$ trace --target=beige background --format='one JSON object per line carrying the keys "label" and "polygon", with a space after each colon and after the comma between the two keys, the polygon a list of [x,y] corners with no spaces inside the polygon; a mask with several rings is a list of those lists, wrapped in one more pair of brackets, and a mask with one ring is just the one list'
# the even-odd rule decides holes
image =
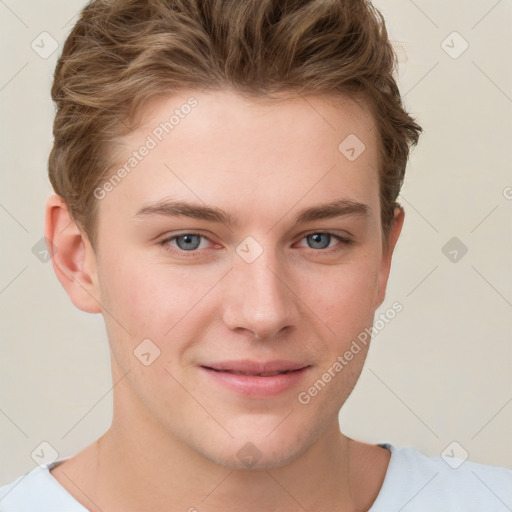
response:
{"label": "beige background", "polygon": [[[401,200],[406,210],[406,223],[396,251],[384,312],[395,300],[403,304],[404,310],[374,339],[363,375],[341,414],[341,426],[345,434],[369,442],[390,442],[397,446],[411,445],[430,456],[438,456],[455,440],[474,462],[512,467],[512,270],[512,71],[510,62],[512,2],[491,0],[470,1],[380,0],[374,4],[383,11],[400,56],[399,84],[407,107],[426,130],[418,146],[413,152]],[[30,455],[43,440],[51,444],[61,457],[75,453],[101,435],[110,425],[112,400],[107,342],[101,317],[83,313],[74,308],[55,277],[50,263],[40,261],[35,254],[43,232],[43,205],[51,190],[46,175],[47,156],[51,147],[52,104],[49,93],[52,72],[62,44],[83,2],[75,0],[6,0],[0,2],[0,15],[3,44],[0,82],[2,186],[0,190],[0,219],[3,245],[0,269],[1,332],[0,377],[0,483],[5,483],[36,466]],[[457,262],[451,262],[441,249],[454,236],[469,249]],[[49,36],[39,36],[44,30],[59,43],[59,48],[45,60],[30,47],[45,37],[44,49],[51,50]],[[470,46],[460,55],[464,41],[452,32],[457,31]]]}

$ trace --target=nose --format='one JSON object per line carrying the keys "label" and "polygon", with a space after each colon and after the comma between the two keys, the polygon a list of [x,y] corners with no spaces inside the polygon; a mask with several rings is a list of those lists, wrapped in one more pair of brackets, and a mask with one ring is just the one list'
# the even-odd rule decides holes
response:
{"label": "nose", "polygon": [[255,261],[250,264],[237,257],[225,283],[225,294],[223,316],[224,323],[230,329],[241,333],[246,332],[259,339],[269,339],[274,338],[285,331],[297,326],[300,315],[298,307],[299,299],[293,292],[293,283],[289,282],[290,278],[278,264],[276,258],[267,256],[267,250]]}

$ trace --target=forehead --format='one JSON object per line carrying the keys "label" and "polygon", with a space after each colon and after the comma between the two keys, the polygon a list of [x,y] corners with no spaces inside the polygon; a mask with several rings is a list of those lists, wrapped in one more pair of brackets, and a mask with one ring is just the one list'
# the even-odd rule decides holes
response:
{"label": "forehead", "polygon": [[247,98],[230,91],[190,91],[152,100],[143,111],[139,127],[134,132],[118,140],[115,169],[122,167],[129,168],[128,176],[109,194],[108,202],[124,203],[127,212],[139,208],[145,203],[168,197],[198,201],[221,206],[236,203],[241,208],[265,207],[267,214],[282,214],[282,210],[299,203],[302,208],[309,202],[339,199],[341,197],[372,204],[370,208],[378,208],[378,150],[374,120],[365,105],[346,97],[308,96],[269,102],[264,98]]}
{"label": "forehead", "polygon": [[[163,138],[172,144],[172,139],[184,138],[193,134],[197,142],[206,141],[212,142],[226,134],[230,135],[228,140],[222,140],[226,144],[237,145],[251,137],[255,143],[270,139],[273,153],[284,146],[291,140],[309,140],[307,147],[321,139],[328,143],[340,137],[355,135],[368,146],[373,146],[376,131],[373,117],[364,101],[342,95],[305,95],[289,98],[283,95],[276,95],[272,100],[266,97],[244,96],[231,90],[221,90],[216,92],[200,91],[181,92],[171,96],[154,98],[147,103],[140,113],[141,124],[138,129],[119,141],[129,145],[149,133],[161,143]],[[273,137],[279,132],[279,141]]]}

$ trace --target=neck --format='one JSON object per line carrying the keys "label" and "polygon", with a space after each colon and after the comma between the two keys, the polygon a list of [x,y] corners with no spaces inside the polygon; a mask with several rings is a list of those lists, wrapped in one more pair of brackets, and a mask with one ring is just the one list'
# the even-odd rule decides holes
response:
{"label": "neck", "polygon": [[101,438],[73,458],[76,463],[58,472],[65,475],[61,482],[75,498],[92,512],[139,511],[160,511],[179,510],[191,512],[216,511],[226,512],[243,510],[247,512],[266,510],[292,511],[301,510],[315,511],[328,510],[348,512],[356,510],[350,484],[349,445],[352,441],[340,433],[337,423],[333,423],[320,437],[315,444],[289,464],[277,468],[258,470],[240,470],[219,466],[165,435],[152,429],[133,429],[125,424],[121,427],[114,414],[112,426]]}
{"label": "neck", "polygon": [[248,512],[266,510],[294,511],[299,510],[334,510],[345,511],[354,510],[350,486],[348,449],[349,439],[340,433],[337,424],[329,428],[312,447],[292,462],[279,468],[256,470],[240,470],[220,466],[192,451],[186,446],[150,429],[134,430],[126,428],[119,428],[117,422],[113,421],[112,428],[97,442],[95,503],[104,511],[118,510],[143,511],[147,510],[168,511],[171,503],[174,510],[195,511],[219,511],[228,512],[242,509]]}

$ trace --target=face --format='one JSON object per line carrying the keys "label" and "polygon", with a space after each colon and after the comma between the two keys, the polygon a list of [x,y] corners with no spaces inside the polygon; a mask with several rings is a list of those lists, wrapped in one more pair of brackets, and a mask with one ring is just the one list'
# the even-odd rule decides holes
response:
{"label": "face", "polygon": [[127,164],[115,179],[98,191],[99,209],[94,283],[107,327],[115,376],[127,375],[114,391],[114,415],[129,425],[144,421],[211,461],[230,467],[244,467],[251,454],[259,467],[276,467],[296,458],[315,443],[337,419],[338,412],[352,390],[362,370],[368,346],[364,346],[341,370],[336,364],[360,333],[372,325],[375,310],[383,300],[390,260],[382,250],[376,130],[371,117],[363,107],[343,97],[335,104],[318,96],[272,103],[249,101],[229,91],[185,93],[151,102],[139,129],[119,141],[117,170]]}

